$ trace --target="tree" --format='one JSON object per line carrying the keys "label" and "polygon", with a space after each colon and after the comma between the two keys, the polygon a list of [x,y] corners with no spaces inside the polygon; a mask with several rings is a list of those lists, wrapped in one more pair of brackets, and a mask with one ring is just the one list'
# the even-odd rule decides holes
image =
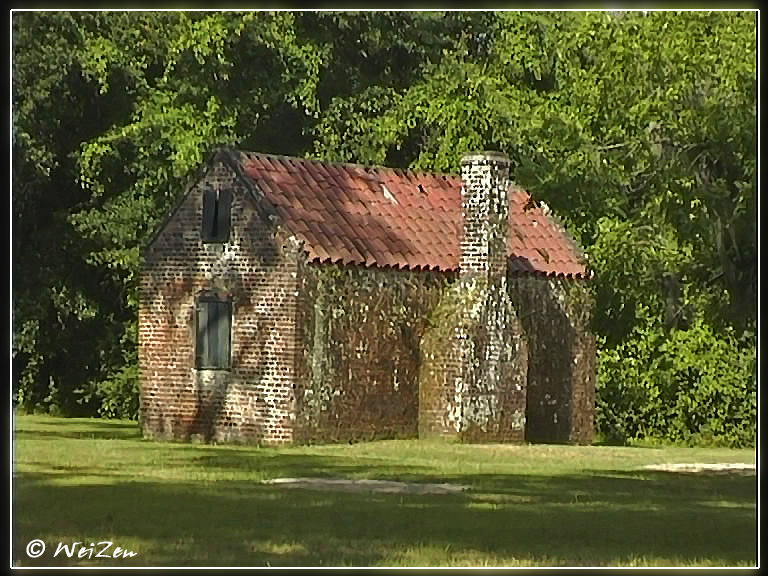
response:
{"label": "tree", "polygon": [[226,12],[28,13],[13,14],[13,265],[14,365],[17,400],[26,406],[133,416],[136,411],[137,282],[142,246],[213,145],[230,144],[258,151],[458,173],[461,154],[467,150],[502,149],[515,161],[514,180],[550,206],[580,242],[590,257],[596,303],[595,326],[605,359],[624,347],[641,349],[659,334],[673,342],[690,342],[676,330],[724,340],[724,346],[750,350],[756,325],[756,17],[752,12],[363,12]]}

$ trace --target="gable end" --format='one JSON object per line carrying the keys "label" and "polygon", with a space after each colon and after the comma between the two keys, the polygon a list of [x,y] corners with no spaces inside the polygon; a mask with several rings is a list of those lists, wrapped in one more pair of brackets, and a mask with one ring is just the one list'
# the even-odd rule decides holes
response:
{"label": "gable end", "polygon": [[225,147],[221,147],[213,150],[206,161],[196,170],[186,186],[182,195],[168,214],[163,218],[147,241],[141,248],[142,256],[146,255],[160,235],[172,220],[189,195],[217,164],[223,164],[230,168],[247,191],[246,196],[260,215],[272,224],[278,217],[276,211],[255,184],[243,171],[239,161],[236,156],[237,152]]}

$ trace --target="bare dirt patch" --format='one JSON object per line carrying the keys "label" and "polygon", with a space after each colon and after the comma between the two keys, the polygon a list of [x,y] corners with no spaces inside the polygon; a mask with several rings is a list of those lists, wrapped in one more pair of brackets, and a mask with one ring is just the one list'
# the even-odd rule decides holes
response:
{"label": "bare dirt patch", "polygon": [[756,464],[742,463],[666,463],[664,464],[653,464],[644,466],[645,469],[684,473],[732,473],[750,475],[756,474]]}
{"label": "bare dirt patch", "polygon": [[[416,483],[395,481],[364,479],[308,477],[286,477],[267,480],[264,483],[289,488],[298,488],[335,491],[418,494],[459,494],[469,489],[467,485],[440,483]],[[757,472],[755,465],[747,463],[666,463],[645,465],[642,469],[682,473],[708,473],[753,475]]]}
{"label": "bare dirt patch", "polygon": [[326,478],[316,478],[307,477],[303,478],[277,478],[266,481],[266,483],[289,488],[299,488],[356,492],[406,493],[413,494],[456,494],[468,490],[467,486],[455,484],[414,483],[393,481],[362,479]]}

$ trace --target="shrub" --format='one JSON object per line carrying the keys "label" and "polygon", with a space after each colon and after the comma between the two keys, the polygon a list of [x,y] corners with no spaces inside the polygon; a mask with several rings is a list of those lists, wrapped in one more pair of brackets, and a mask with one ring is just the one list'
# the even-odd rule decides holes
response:
{"label": "shrub", "polygon": [[115,372],[108,378],[96,385],[97,393],[101,401],[99,411],[99,416],[107,418],[115,418],[137,420],[139,410],[139,384],[138,367],[135,363],[125,365]]}
{"label": "shrub", "polygon": [[636,329],[624,343],[612,348],[601,348],[598,358],[597,403],[596,424],[600,435],[610,441],[626,442],[638,440],[739,447],[754,446],[756,433],[756,350],[753,336],[737,339],[731,331],[716,335],[710,327],[701,322],[685,330],[674,330],[667,334],[662,328],[653,326]]}

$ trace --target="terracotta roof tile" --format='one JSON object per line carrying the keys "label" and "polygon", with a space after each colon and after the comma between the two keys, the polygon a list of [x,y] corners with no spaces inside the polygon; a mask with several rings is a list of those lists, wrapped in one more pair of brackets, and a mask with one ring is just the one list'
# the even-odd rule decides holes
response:
{"label": "terracotta roof tile", "polygon": [[[327,261],[385,267],[458,270],[460,258],[461,215],[461,179],[456,176],[432,173],[417,173],[396,169],[345,164],[332,164],[303,159],[240,152],[240,161],[245,173],[276,209],[284,225],[304,242],[310,260]],[[585,267],[582,255],[564,230],[539,207],[523,210],[530,198],[527,192],[512,185],[509,195],[510,208],[507,247],[511,272],[553,275],[584,276]]]}

